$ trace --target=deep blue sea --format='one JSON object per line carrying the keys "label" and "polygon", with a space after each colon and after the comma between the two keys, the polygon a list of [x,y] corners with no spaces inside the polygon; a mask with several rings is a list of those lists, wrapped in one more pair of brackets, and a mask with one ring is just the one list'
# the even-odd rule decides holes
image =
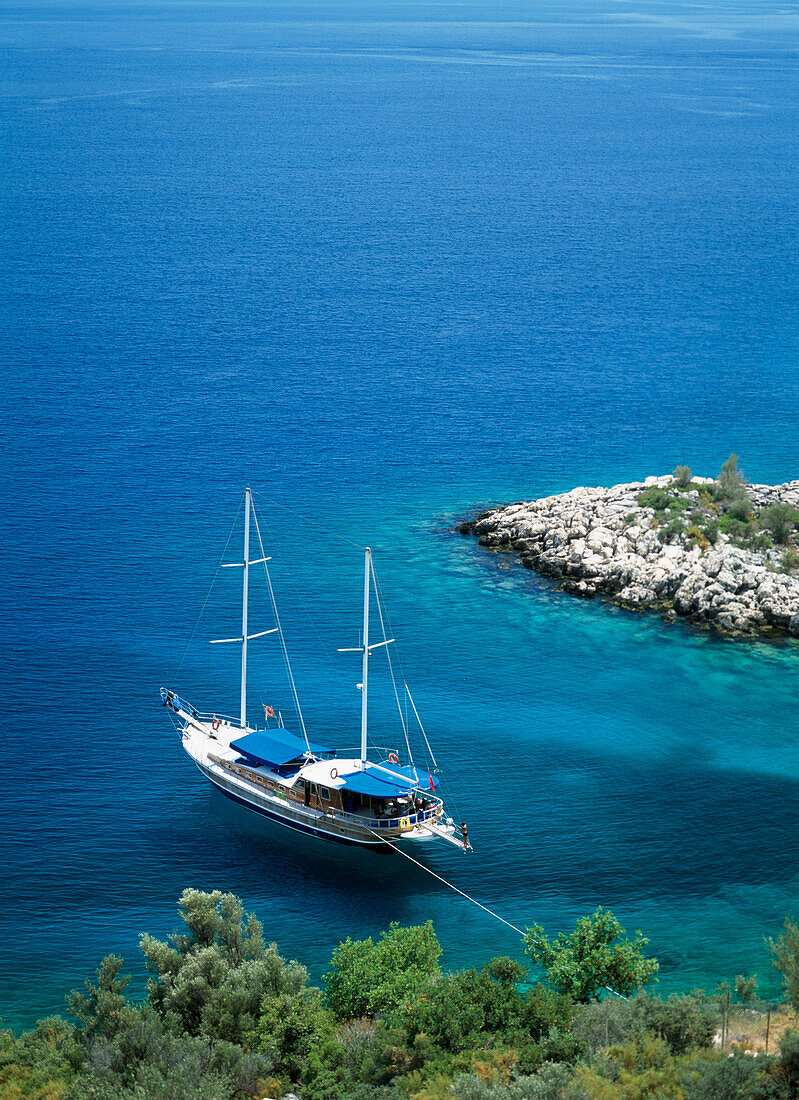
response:
{"label": "deep blue sea", "polygon": [[[712,475],[732,450],[755,482],[799,477],[799,12],[785,2],[330,0],[298,2],[4,0],[0,5],[2,168],[2,687],[0,1015],[16,1027],[63,1008],[63,994],[115,950],[143,983],[136,937],[175,929],[177,896],[186,885],[235,891],[263,920],[267,935],[319,977],[340,939],[432,917],[450,968],[520,951],[515,935],[405,861],[298,839],[235,808],[205,784],[182,751],[157,695],[179,665],[248,481],[264,524],[276,588],[310,736],[354,743],[358,727],[357,659],[335,650],[358,642],[363,544],[372,546],[403,668],[476,851],[467,857],[446,846],[423,850],[427,864],[519,926],[538,921],[554,934],[601,903],[651,939],[665,993],[756,972],[764,995],[780,990],[763,942],[799,904],[799,645],[729,641],[571,597],[451,531],[476,506],[671,471],[678,462]],[[236,633],[239,574],[223,573],[173,685],[201,708],[237,711],[237,653],[206,641]],[[273,638],[251,645],[251,707],[290,705]],[[374,687],[376,738],[390,719]],[[269,626],[254,587],[252,629]]]}

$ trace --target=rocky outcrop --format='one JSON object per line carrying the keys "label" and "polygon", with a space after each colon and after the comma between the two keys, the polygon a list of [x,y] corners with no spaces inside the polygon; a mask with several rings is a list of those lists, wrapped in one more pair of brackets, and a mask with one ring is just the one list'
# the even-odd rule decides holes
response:
{"label": "rocky outcrop", "polygon": [[[563,591],[587,598],[600,593],[621,605],[635,610],[656,609],[669,619],[681,616],[728,633],[780,632],[799,637],[799,576],[784,571],[784,550],[779,548],[757,551],[736,546],[721,532],[712,546],[682,534],[668,540],[658,528],[654,510],[640,505],[638,497],[647,487],[672,488],[674,478],[667,476],[606,488],[576,488],[568,493],[492,509],[458,527],[462,534],[475,533],[484,547],[517,554],[526,567],[558,580]],[[777,486],[749,485],[746,490],[756,510],[781,501],[799,509],[799,480]],[[710,484],[712,479],[693,479],[693,485]],[[687,493],[699,503],[700,493],[695,488]]]}

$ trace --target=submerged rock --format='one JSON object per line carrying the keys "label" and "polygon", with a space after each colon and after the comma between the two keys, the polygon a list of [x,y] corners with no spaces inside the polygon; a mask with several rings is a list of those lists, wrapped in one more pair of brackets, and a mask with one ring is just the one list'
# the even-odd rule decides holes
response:
{"label": "submerged rock", "polygon": [[[492,509],[457,527],[462,534],[475,534],[482,545],[493,550],[515,553],[527,568],[560,581],[560,590],[586,599],[601,594],[621,605],[636,610],[657,609],[667,622],[681,616],[727,633],[748,634],[779,632],[799,637],[799,576],[783,571],[783,549],[752,550],[733,544],[725,534],[718,532],[712,545],[689,527],[675,533],[659,523],[653,508],[640,505],[638,497],[647,488],[676,490],[673,477],[663,476],[611,487],[578,487],[566,493]],[[799,509],[799,480],[776,486],[748,485],[748,496],[756,510],[780,502]],[[684,494],[687,506],[699,507],[699,490],[691,488]],[[694,487],[712,483],[712,479],[694,478]]]}

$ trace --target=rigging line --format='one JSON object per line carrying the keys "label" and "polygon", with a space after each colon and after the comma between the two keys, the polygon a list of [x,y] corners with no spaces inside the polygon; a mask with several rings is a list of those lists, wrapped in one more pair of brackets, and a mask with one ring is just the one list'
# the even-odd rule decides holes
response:
{"label": "rigging line", "polygon": [[203,615],[221,567],[222,561],[227,551],[228,546],[237,522],[238,518],[243,502],[242,498],[230,529],[207,593],[201,609],[177,667],[170,681],[170,687],[173,686],[179,674],[189,648],[193,640]]}
{"label": "rigging line", "polygon": [[[323,639],[297,585],[293,581],[290,568],[286,568],[286,580],[294,596],[295,601],[301,606],[305,616],[305,620],[312,630],[318,642],[320,655],[326,653],[329,647]],[[360,705],[353,702],[351,695],[351,684],[349,680],[345,680],[338,668],[334,666],[334,673],[337,682],[342,692],[342,696],[348,709],[352,709],[353,713],[360,717]],[[265,520],[264,527],[270,541],[270,552],[275,560],[285,567],[285,563],[276,547],[276,542],[273,538],[268,524]]]}
{"label": "rigging line", "polygon": [[407,697],[410,702],[424,739],[429,753],[435,767],[438,768],[438,766],[434,756],[420,717],[406,682],[404,682],[404,685]]}
{"label": "rigging line", "polygon": [[[407,729],[404,719],[400,702],[390,652],[387,644],[385,647],[392,684],[408,753],[411,764],[415,767]],[[373,561],[370,557],[370,568],[375,587],[376,602],[383,636],[383,642],[387,641],[388,636],[386,632],[383,616],[381,595],[374,568]]]}
{"label": "rigging line", "polygon": [[[268,586],[285,663],[298,717],[309,754],[310,752],[310,745],[301,709],[285,641],[273,589],[267,562],[263,563]],[[253,506],[252,512],[255,523],[262,558],[265,558],[265,554],[256,512]]]}
{"label": "rigging line", "polygon": [[374,836],[383,841],[400,854],[443,884],[493,917],[510,928],[523,938],[525,934],[522,930],[442,877],[398,847],[385,837],[370,829]]}
{"label": "rigging line", "polygon": [[273,498],[269,497],[262,493],[253,493],[253,495],[258,497],[283,510],[301,519],[307,524],[357,549],[362,549],[361,545],[311,520],[306,516],[286,506]]}

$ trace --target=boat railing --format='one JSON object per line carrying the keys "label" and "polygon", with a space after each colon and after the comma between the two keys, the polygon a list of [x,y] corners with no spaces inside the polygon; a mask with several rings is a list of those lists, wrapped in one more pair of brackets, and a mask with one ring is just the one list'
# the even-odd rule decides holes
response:
{"label": "boat railing", "polygon": [[288,808],[298,811],[312,810],[338,822],[366,827],[376,831],[395,830],[412,827],[438,817],[444,807],[440,799],[436,798],[436,804],[429,809],[389,818],[369,818],[361,814],[347,812],[336,807],[329,806],[325,808],[307,806],[302,802],[289,800],[277,781],[247,767],[210,753],[210,761],[226,770],[238,775],[281,799]]}
{"label": "boat railing", "polygon": [[241,726],[239,719],[218,712],[208,713],[199,711],[186,700],[174,692],[162,689],[162,698],[164,705],[169,707],[176,712],[180,710],[190,715],[192,719],[202,722],[212,723],[216,720],[237,728],[246,728]]}

